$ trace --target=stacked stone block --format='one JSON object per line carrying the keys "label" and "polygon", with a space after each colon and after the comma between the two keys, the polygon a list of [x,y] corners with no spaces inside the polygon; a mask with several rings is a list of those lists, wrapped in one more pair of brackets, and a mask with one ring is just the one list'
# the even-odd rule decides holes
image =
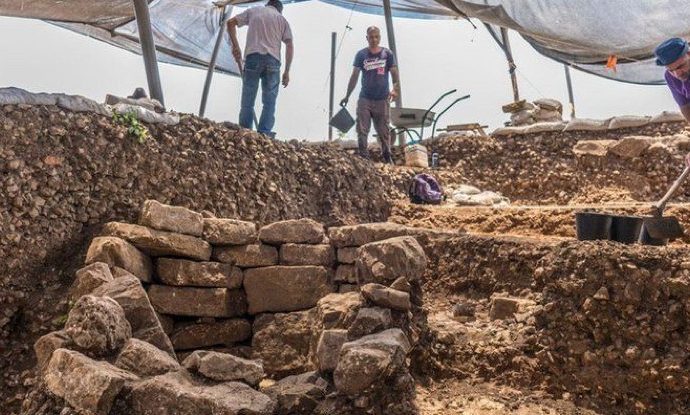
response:
{"label": "stacked stone block", "polygon": [[[34,346],[46,389],[72,407],[106,415],[111,407],[142,414],[158,405],[174,406],[182,413],[187,413],[173,397],[185,394],[201,408],[208,404],[261,413],[346,413],[371,406],[373,413],[413,413],[413,384],[407,366],[407,356],[416,340],[411,321],[415,308],[410,296],[427,263],[422,249],[410,233],[410,228],[391,224],[373,224],[329,229],[311,219],[287,220],[257,228],[256,224],[232,219],[206,218],[199,213],[149,200],[143,206],[139,224],[107,223],[88,249],[85,267],[78,271],[70,295],[76,303],[64,330],[44,335]],[[69,390],[58,385],[57,375],[72,368],[103,382],[103,388],[75,387]],[[280,381],[256,391],[261,380],[269,377]],[[66,385],[79,384],[79,375],[69,373]],[[180,366],[178,356],[186,357]]]}

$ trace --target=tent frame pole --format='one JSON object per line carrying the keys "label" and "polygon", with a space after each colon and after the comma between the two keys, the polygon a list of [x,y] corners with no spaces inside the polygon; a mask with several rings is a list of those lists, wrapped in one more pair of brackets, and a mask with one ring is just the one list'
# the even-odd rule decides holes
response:
{"label": "tent frame pole", "polygon": [[155,43],[153,38],[148,1],[146,0],[133,0],[135,15],[139,33],[139,40],[143,57],[149,90],[151,97],[157,100],[164,105],[164,101],[156,54]]}
{"label": "tent frame pole", "polygon": [[499,46],[504,53],[508,62],[509,72],[511,79],[514,101],[516,102],[520,100],[517,81],[515,72],[516,66],[513,59],[511,46],[510,45],[507,29],[501,27],[501,36],[500,38],[491,25],[484,23],[485,27],[494,40]]}
{"label": "tent frame pole", "polygon": [[572,119],[576,118],[574,98],[573,88],[572,83],[570,71],[570,67],[568,64],[564,64],[566,82],[567,86],[569,101],[571,111],[570,115]]}
{"label": "tent frame pole", "polygon": [[334,108],[335,75],[336,55],[337,32],[331,32],[331,45],[330,68],[330,74],[329,78],[330,83],[329,88],[329,112],[328,135],[328,139],[330,142],[333,138],[333,128],[330,124],[330,120],[333,118]]}
{"label": "tent frame pole", "polygon": [[508,32],[506,28],[501,27],[501,35],[504,47],[504,50],[508,63],[512,86],[514,101],[516,102],[520,100],[517,80],[515,72],[516,68],[513,58]]}
{"label": "tent frame pole", "polygon": [[[396,64],[398,68],[398,72],[400,73],[400,56],[398,55],[393,24],[392,11],[390,0],[383,0],[384,13],[386,25],[387,35],[389,43],[389,47],[395,56],[396,60]],[[395,100],[395,106],[399,108],[403,107],[401,82],[399,82],[398,94]],[[406,143],[406,137],[402,132],[398,137],[399,144],[403,147]]]}
{"label": "tent frame pole", "polygon": [[210,61],[208,67],[200,104],[199,113],[199,117],[204,117],[211,84],[217,61],[217,57],[219,53],[225,31],[226,18],[230,13],[232,9],[232,6],[223,5],[222,8],[219,31],[216,40]]}

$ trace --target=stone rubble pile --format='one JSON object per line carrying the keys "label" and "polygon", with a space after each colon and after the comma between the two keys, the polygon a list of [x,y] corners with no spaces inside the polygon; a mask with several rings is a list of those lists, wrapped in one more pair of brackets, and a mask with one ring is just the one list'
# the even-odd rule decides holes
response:
{"label": "stone rubble pile", "polygon": [[688,328],[685,322],[690,309],[690,263],[687,259],[688,248],[684,246],[668,247],[629,246],[611,242],[548,241],[510,237],[465,236],[434,242],[427,250],[432,253],[424,283],[425,297],[441,297],[447,305],[449,298],[463,298],[448,308],[455,323],[439,315],[429,316],[429,327],[435,334],[436,342],[425,351],[428,364],[437,364],[436,373],[450,372],[455,376],[470,376],[530,388],[536,384],[556,397],[568,396],[580,405],[622,413],[681,413],[680,408],[688,408],[687,393],[690,389],[688,350]]}
{"label": "stone rubble pile", "polygon": [[408,368],[408,357],[422,330],[414,316],[422,313],[420,278],[426,268],[426,255],[413,234],[419,231],[399,225],[380,223],[329,228],[310,219],[286,220],[259,227],[250,222],[204,216],[191,210],[146,200],[137,224],[110,222],[103,227],[102,235],[94,238],[68,296],[74,301],[63,329],[44,335],[34,345],[40,376],[36,386],[24,401],[22,414],[35,415],[88,413],[97,415],[152,414],[163,408],[174,414],[330,414],[335,413],[416,414],[413,379]]}

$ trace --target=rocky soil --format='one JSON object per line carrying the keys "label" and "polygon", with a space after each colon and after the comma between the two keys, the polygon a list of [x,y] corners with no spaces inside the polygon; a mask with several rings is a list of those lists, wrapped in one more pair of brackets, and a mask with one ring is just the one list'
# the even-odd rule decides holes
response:
{"label": "rocky soil", "polygon": [[30,347],[37,336],[57,327],[63,322],[66,309],[65,291],[85,253],[86,243],[104,223],[113,220],[133,221],[144,199],[153,198],[226,217],[233,217],[262,223],[282,219],[310,217],[330,225],[377,221],[387,218],[394,197],[398,194],[390,173],[330,146],[308,146],[295,142],[285,143],[269,140],[254,133],[184,115],[177,126],[149,125],[150,138],[142,144],[128,134],[127,128],[102,115],[70,112],[54,106],[5,106],[0,109],[0,255],[0,349],[0,388],[7,407],[15,408],[22,398],[28,371],[34,365]]}
{"label": "rocky soil", "polygon": [[[38,336],[63,328],[70,307],[67,290],[85,257],[87,244],[110,221],[135,222],[142,202],[150,198],[213,215],[256,222],[259,226],[278,220],[307,217],[331,226],[388,220],[402,224],[470,233],[464,236],[425,232],[416,235],[430,261],[423,282],[426,320],[417,323],[429,326],[411,352],[411,368],[417,384],[417,404],[422,414],[460,413],[485,414],[677,414],[688,412],[687,314],[690,272],[685,241],[663,248],[574,241],[573,212],[584,207],[633,214],[647,213],[648,202],[661,196],[682,168],[682,156],[690,150],[690,133],[682,123],[662,124],[636,129],[599,132],[545,133],[496,138],[445,136],[428,146],[440,154],[440,169],[431,171],[446,186],[469,184],[506,195],[515,207],[504,209],[409,205],[404,198],[407,181],[418,169],[377,165],[349,155],[335,146],[272,141],[247,131],[184,115],[177,126],[149,126],[151,138],[141,144],[129,135],[126,128],[101,115],[71,112],[52,106],[7,106],[0,108],[0,253],[0,386],[0,407],[16,414],[27,390],[40,381],[33,369],[36,362],[31,348]],[[581,154],[574,150],[580,141],[644,142],[657,140],[634,154]],[[349,286],[354,267],[345,250],[337,273],[343,286]],[[57,407],[65,403],[35,391],[36,406]],[[668,209],[686,224],[690,219],[690,209],[681,203]],[[690,186],[684,186],[675,201],[690,202]],[[267,324],[276,326],[291,323],[279,313]],[[359,234],[349,231],[340,236],[355,246]],[[369,298],[387,297],[376,287],[370,287]],[[279,332],[265,331],[264,339],[269,342]]]}

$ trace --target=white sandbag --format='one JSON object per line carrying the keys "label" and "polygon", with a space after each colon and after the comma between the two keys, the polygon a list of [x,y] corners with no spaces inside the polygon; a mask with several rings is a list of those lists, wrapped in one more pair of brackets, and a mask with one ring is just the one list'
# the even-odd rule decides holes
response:
{"label": "white sandbag", "polygon": [[163,105],[159,101],[155,99],[145,98],[137,98],[139,99],[119,97],[111,94],[106,94],[105,103],[109,105],[113,106],[119,103],[122,103],[130,105],[137,105],[145,108],[149,110],[161,113],[166,111]]}
{"label": "white sandbag", "polygon": [[91,112],[109,116],[113,113],[104,105],[97,102],[82,96],[76,95],[70,95],[58,94],[57,101],[57,105],[61,108],[77,112]]}
{"label": "white sandbag", "polygon": [[553,132],[562,132],[566,124],[567,123],[562,122],[542,122],[531,125],[526,128],[526,133],[530,134],[530,133]]}
{"label": "white sandbag", "polygon": [[125,114],[134,111],[136,114],[138,120],[154,124],[158,123],[168,125],[175,125],[179,123],[179,115],[168,113],[158,113],[146,109],[137,105],[128,105],[123,103],[119,103],[113,107],[113,110],[120,114]]}
{"label": "white sandbag", "polygon": [[663,112],[651,118],[650,123],[663,123],[682,122],[686,121],[684,116],[680,112],[668,111],[663,111]]}
{"label": "white sandbag", "polygon": [[612,118],[609,124],[609,130],[612,130],[626,128],[632,128],[641,127],[649,124],[651,117],[649,116],[642,116],[626,115],[624,116],[617,116]]}
{"label": "white sandbag", "polygon": [[574,118],[569,121],[563,131],[603,131],[608,129],[611,119],[598,120],[592,119],[583,119]]}
{"label": "white sandbag", "polygon": [[520,126],[518,127],[514,126],[509,127],[502,127],[498,128],[491,133],[491,135],[497,137],[501,136],[520,135],[524,134],[529,126]]}
{"label": "white sandbag", "polygon": [[0,88],[0,105],[17,105],[21,104],[28,105],[56,105],[57,99],[54,94],[40,93],[32,93],[20,88],[12,87],[8,87],[6,88]]}
{"label": "white sandbag", "polygon": [[510,121],[512,126],[517,126],[528,125],[534,123],[535,119],[533,111],[529,110],[524,110],[511,114]]}
{"label": "white sandbag", "polygon": [[453,193],[459,193],[468,195],[472,195],[481,193],[481,190],[476,187],[470,185],[462,184],[460,186],[455,189]]}
{"label": "white sandbag", "polygon": [[544,110],[556,111],[562,114],[562,107],[563,109],[562,103],[557,100],[553,99],[546,98],[543,98],[533,101],[534,104]]}
{"label": "white sandbag", "polygon": [[428,168],[428,153],[426,147],[419,144],[407,145],[404,150],[405,156],[405,166],[411,167]]}
{"label": "white sandbag", "polygon": [[540,109],[534,110],[534,117],[537,122],[561,122],[563,121],[561,112],[556,111]]}
{"label": "white sandbag", "polygon": [[480,193],[470,195],[456,192],[452,195],[451,200],[460,205],[479,206],[505,206],[510,203],[509,199],[495,192],[489,191],[484,191]]}

